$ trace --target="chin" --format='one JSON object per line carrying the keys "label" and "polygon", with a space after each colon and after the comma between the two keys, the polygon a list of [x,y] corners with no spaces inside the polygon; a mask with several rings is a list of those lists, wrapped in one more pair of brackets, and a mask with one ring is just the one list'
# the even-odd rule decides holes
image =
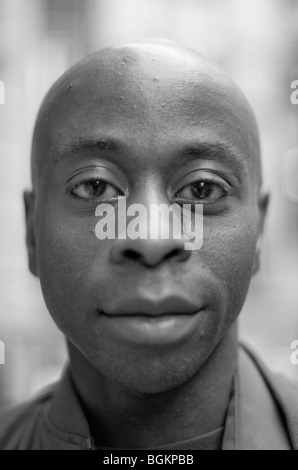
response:
{"label": "chin", "polygon": [[80,375],[91,378],[96,381],[100,380],[104,384],[114,384],[116,388],[129,390],[133,393],[155,394],[165,392],[181,386],[196,377],[203,372],[204,367],[216,346],[219,339],[219,330],[210,329],[204,338],[196,336],[191,341],[178,345],[161,345],[152,347],[136,346],[132,347],[125,344],[112,344],[103,337],[99,339],[90,337],[88,342],[72,341],[75,346],[70,349],[72,363],[80,365]]}
{"label": "chin", "polygon": [[126,358],[126,360],[115,363],[104,364],[100,363],[94,364],[98,372],[102,374],[111,382],[130,390],[134,393],[155,394],[166,392],[181,386],[189,381],[200,372],[208,357],[208,352],[199,352],[197,351],[187,357],[184,353],[181,357],[173,354],[171,357],[155,357],[154,359],[140,356],[134,360]]}

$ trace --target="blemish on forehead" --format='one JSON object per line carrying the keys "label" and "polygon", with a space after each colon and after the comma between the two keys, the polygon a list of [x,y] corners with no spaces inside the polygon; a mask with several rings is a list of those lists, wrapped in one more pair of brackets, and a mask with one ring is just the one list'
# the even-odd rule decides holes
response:
{"label": "blemish on forehead", "polygon": [[125,57],[122,59],[122,65],[126,65],[130,63],[131,61],[129,56]]}

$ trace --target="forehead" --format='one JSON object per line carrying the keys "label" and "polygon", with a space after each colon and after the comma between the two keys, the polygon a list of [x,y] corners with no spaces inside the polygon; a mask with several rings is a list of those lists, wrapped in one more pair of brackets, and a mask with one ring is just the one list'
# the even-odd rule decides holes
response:
{"label": "forehead", "polygon": [[237,149],[242,156],[249,158],[256,150],[257,136],[253,117],[244,99],[227,77],[202,59],[171,49],[166,53],[153,51],[135,51],[128,48],[110,51],[83,62],[64,76],[49,94],[41,110],[36,128],[38,147],[42,146],[58,158],[65,148],[70,148],[73,143],[84,140],[96,141],[106,135],[115,140],[124,142],[126,147],[138,151],[143,147],[169,148],[193,142],[210,143],[214,144],[223,142]]}

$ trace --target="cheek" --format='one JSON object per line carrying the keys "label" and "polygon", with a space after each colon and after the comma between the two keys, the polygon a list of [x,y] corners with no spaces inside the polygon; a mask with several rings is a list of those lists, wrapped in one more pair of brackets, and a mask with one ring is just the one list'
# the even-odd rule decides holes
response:
{"label": "cheek", "polygon": [[[79,328],[89,315],[94,315],[95,303],[94,296],[98,298],[104,293],[107,280],[105,274],[106,260],[108,253],[106,242],[98,242],[94,232],[96,222],[95,218],[87,217],[75,220],[56,214],[52,218],[49,213],[46,217],[40,219],[37,240],[39,271],[41,285],[46,304],[51,314],[58,325],[64,331],[69,328]],[[95,287],[90,281],[91,274],[96,264],[97,279],[96,292]]]}
{"label": "cheek", "polygon": [[215,219],[212,223],[206,223],[204,227],[204,241],[202,255],[207,268],[211,270],[218,280],[219,287],[222,291],[221,296],[221,302],[225,307],[225,323],[229,323],[237,317],[241,310],[246,297],[253,270],[253,266],[257,239],[258,235],[258,221],[257,216],[254,216],[254,211],[251,209],[245,213],[229,219],[228,223],[222,219],[219,224]]}

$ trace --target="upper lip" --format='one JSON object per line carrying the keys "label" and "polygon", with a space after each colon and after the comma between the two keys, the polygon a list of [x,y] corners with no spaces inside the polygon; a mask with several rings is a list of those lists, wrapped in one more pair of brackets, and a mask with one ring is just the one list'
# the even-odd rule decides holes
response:
{"label": "upper lip", "polygon": [[123,301],[119,307],[110,311],[105,313],[112,316],[129,315],[136,315],[159,316],[169,314],[194,314],[200,310],[197,305],[182,297],[178,296],[169,296],[158,300],[144,297],[136,297]]}

